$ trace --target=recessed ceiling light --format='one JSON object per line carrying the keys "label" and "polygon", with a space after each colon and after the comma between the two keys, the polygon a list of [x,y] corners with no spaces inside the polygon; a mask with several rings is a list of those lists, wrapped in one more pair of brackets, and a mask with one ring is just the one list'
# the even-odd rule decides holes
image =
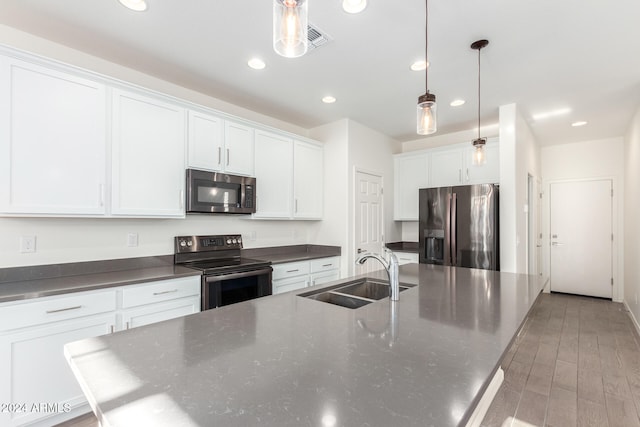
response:
{"label": "recessed ceiling light", "polygon": [[427,61],[421,60],[413,63],[410,68],[414,71],[422,71],[426,69],[430,64]]}
{"label": "recessed ceiling light", "polygon": [[576,127],[578,127],[586,125],[588,123],[585,121],[577,121],[573,123],[572,122],[571,126]]}
{"label": "recessed ceiling light", "polygon": [[144,11],[147,9],[147,5],[145,0],[119,0],[120,3],[126,7],[132,10],[137,11]]}
{"label": "recessed ceiling light", "polygon": [[334,103],[336,102],[336,98],[332,96],[326,96],[322,98],[322,102],[328,104]]}
{"label": "recessed ceiling light", "polygon": [[367,4],[367,0],[343,0],[342,6],[344,11],[355,14],[356,13],[358,13],[362,11],[366,8]]}
{"label": "recessed ceiling light", "polygon": [[258,70],[265,69],[266,65],[264,61],[258,58],[252,58],[247,63],[249,67],[253,69]]}
{"label": "recessed ceiling light", "polygon": [[552,117],[558,116],[570,113],[572,109],[568,108],[563,108],[546,112],[545,112],[532,115],[532,118],[537,121],[538,120],[546,119]]}
{"label": "recessed ceiling light", "polygon": [[465,104],[466,101],[461,99],[456,99],[450,103],[451,106],[456,107],[460,106]]}

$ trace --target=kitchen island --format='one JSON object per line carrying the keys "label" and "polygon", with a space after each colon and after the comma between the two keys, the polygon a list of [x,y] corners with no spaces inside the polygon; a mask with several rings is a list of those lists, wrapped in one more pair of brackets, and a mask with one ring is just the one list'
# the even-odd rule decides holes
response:
{"label": "kitchen island", "polygon": [[[307,290],[266,297],[109,335],[66,344],[64,352],[89,402],[103,426],[251,426],[355,426],[465,426],[542,288],[537,277],[463,268],[410,264],[400,267],[400,282],[418,285],[400,293],[400,300],[393,308],[388,297],[354,310],[299,296]],[[367,275],[386,278],[384,270]]]}

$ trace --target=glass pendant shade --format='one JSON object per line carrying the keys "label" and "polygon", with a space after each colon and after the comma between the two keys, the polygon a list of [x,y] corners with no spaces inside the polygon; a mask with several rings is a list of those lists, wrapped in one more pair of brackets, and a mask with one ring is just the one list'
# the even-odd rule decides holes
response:
{"label": "glass pendant shade", "polygon": [[417,134],[422,135],[427,135],[435,133],[437,130],[437,108],[435,95],[427,92],[426,94],[419,97],[417,107]]}
{"label": "glass pendant shade", "polygon": [[473,155],[473,165],[484,165],[486,161],[484,147],[487,141],[483,138],[473,140],[473,144],[475,148]]}
{"label": "glass pendant shade", "polygon": [[343,0],[342,7],[343,5],[343,10],[344,10],[349,13],[358,13],[362,11],[366,8],[367,4],[367,0]]}
{"label": "glass pendant shade", "polygon": [[298,57],[303,55],[307,52],[308,46],[308,0],[273,0],[273,45],[274,49],[279,55],[290,58]]}

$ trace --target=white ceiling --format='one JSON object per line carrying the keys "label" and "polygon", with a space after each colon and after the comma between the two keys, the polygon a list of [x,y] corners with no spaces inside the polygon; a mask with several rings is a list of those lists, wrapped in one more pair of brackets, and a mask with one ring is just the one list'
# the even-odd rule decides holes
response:
{"label": "white ceiling", "polygon": [[[299,59],[280,58],[271,48],[272,0],[149,0],[147,12],[132,12],[113,0],[0,0],[0,22],[242,106],[308,128],[348,117],[401,141],[415,140],[415,110],[418,96],[425,92],[424,73],[409,70],[411,63],[424,57],[424,0],[370,0],[366,11],[356,15],[344,13],[340,0],[309,0],[309,21],[333,40]],[[431,0],[429,4],[429,90],[438,97],[439,134],[474,128],[477,120],[477,53],[468,46],[477,39],[486,38],[491,42],[482,52],[482,124],[497,123],[499,106],[516,102],[540,143],[546,145],[623,135],[640,100],[640,2],[636,0]],[[572,113],[534,122],[533,114],[569,107]],[[255,55],[267,62],[265,70],[254,71],[245,64]],[[321,98],[329,93],[339,100],[333,105],[322,104]],[[452,108],[448,103],[458,97],[468,100],[462,107]],[[587,120],[589,125],[572,129],[570,122]]]}

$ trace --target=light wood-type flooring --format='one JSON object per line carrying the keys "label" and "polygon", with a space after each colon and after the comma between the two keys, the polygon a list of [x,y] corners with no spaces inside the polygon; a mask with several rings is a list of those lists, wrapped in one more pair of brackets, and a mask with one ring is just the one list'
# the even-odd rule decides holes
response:
{"label": "light wood-type flooring", "polygon": [[[640,339],[623,304],[598,299],[558,294],[541,294],[519,335],[503,360],[502,366],[505,372],[505,379],[482,423],[482,427],[580,426],[609,427],[619,426],[640,427]],[[97,421],[91,413],[59,425],[63,427],[98,427]]]}

